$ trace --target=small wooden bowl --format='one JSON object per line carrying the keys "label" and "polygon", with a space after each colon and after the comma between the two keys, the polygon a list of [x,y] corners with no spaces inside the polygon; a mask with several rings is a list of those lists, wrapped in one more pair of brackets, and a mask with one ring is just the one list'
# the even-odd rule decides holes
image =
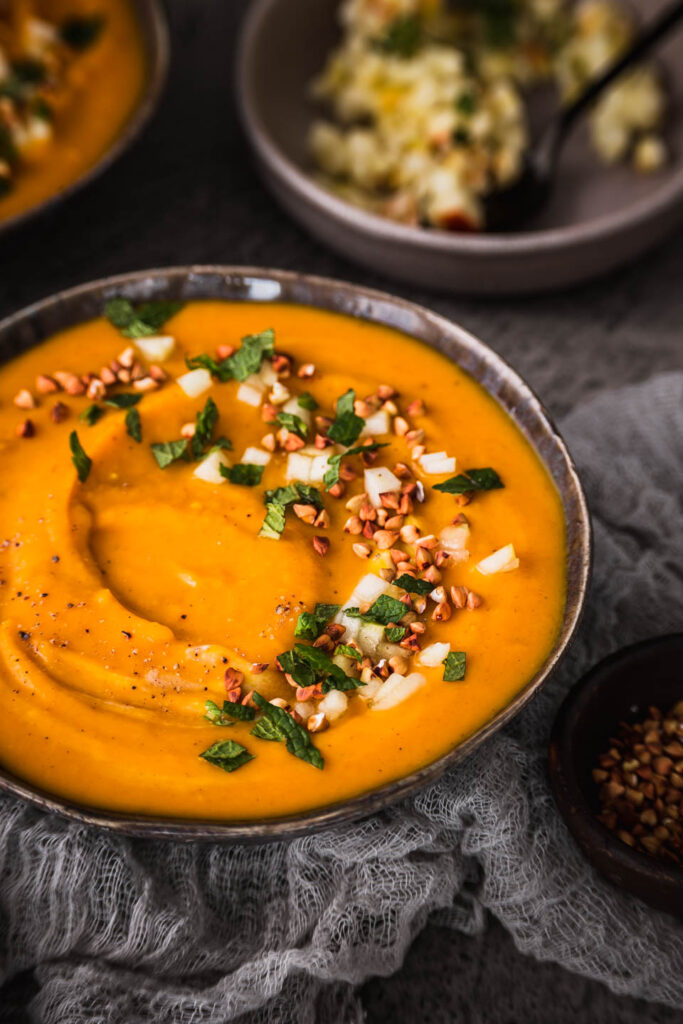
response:
{"label": "small wooden bowl", "polygon": [[683,632],[651,639],[620,650],[599,663],[572,689],[561,707],[554,724],[550,741],[549,762],[552,785],[556,799],[567,825],[586,856],[596,869],[613,883],[659,909],[683,917],[683,868],[660,861],[626,845],[597,820],[598,790],[591,776],[600,754],[606,750],[620,720],[636,721],[646,716],[648,707],[655,706],[665,712],[683,697]]}

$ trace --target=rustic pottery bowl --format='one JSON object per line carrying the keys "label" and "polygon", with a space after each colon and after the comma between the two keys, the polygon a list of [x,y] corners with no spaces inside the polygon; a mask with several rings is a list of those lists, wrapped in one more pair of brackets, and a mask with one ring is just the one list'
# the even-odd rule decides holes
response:
{"label": "rustic pottery bowl", "polygon": [[[604,168],[589,148],[585,124],[578,128],[563,150],[556,185],[550,204],[524,231],[506,234],[461,234],[402,225],[357,208],[334,195],[317,183],[305,141],[310,124],[321,112],[308,96],[309,81],[320,71],[338,36],[337,15],[340,0],[252,0],[244,23],[239,58],[237,93],[242,119],[264,180],[282,206],[315,236],[345,257],[390,277],[429,288],[474,294],[523,293],[539,292],[588,280],[628,262],[674,230],[683,215],[683,31],[656,52],[668,85],[671,105],[665,132],[672,154],[670,165],[653,176],[638,176],[627,166]],[[664,0],[653,0],[645,17],[650,17]]]}
{"label": "rustic pottery bowl", "polygon": [[635,721],[644,717],[650,705],[665,711],[683,697],[683,632],[647,640],[619,651],[599,663],[570,692],[560,709],[552,731],[549,754],[551,780],[559,807],[572,834],[593,866],[610,881],[657,908],[683,917],[683,868],[662,862],[626,845],[595,818],[598,808],[598,788],[591,776],[599,755],[606,749],[619,721]]}
{"label": "rustic pottery bowl", "polygon": [[94,164],[69,185],[21,213],[0,222],[0,236],[57,206],[95,179],[111,166],[135,141],[157,108],[165,83],[169,64],[170,48],[168,25],[161,0],[133,0],[142,36],[146,62],[146,77],[144,87],[135,109],[119,134],[108,148]]}
{"label": "rustic pottery bowl", "polygon": [[287,837],[364,816],[425,786],[487,739],[525,706],[560,661],[577,628],[585,598],[591,559],[591,543],[589,517],[581,485],[567,448],[532,390],[496,353],[460,327],[426,309],[390,295],[342,282],[282,271],[212,266],[137,272],[99,281],[61,293],[31,306],[0,323],[0,362],[34,345],[55,332],[101,314],[104,300],[120,293],[134,301],[167,298],[191,300],[205,298],[267,303],[278,301],[313,306],[396,328],[445,353],[467,372],[506,410],[547,466],[562,499],[567,533],[567,598],[562,624],[554,647],[539,670],[507,706],[500,710],[488,723],[441,758],[402,779],[339,804],[292,817],[241,822],[177,820],[111,813],[70,804],[0,770],[0,790],[19,796],[44,809],[55,811],[74,819],[139,836],[172,837],[185,840],[258,840]]}

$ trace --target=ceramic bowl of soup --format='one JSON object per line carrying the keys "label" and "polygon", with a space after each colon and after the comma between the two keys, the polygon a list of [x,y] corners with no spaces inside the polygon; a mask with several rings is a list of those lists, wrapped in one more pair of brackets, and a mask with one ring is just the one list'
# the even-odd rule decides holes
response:
{"label": "ceramic bowl of soup", "polygon": [[8,0],[0,8],[0,234],[66,198],[102,172],[132,144],[157,107],[166,76],[169,56],[168,31],[162,5],[156,0],[57,0],[53,2]]}
{"label": "ceramic bowl of soup", "polygon": [[47,809],[137,835],[244,839],[286,836],[365,815],[426,785],[516,715],[557,666],[578,625],[590,571],[590,526],[582,489],[566,447],[532,391],[500,357],[457,325],[407,301],[351,284],[280,271],[192,266],[107,279],[52,297],[0,323],[0,447],[3,463],[0,521],[0,787]]}

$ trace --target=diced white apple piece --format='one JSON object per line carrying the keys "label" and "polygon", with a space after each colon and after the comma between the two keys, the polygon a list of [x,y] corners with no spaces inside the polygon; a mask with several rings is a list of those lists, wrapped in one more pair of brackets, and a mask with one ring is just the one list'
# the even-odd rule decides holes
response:
{"label": "diced white apple piece", "polygon": [[270,361],[264,360],[260,369],[257,374],[252,375],[261,382],[263,390],[274,385],[278,378],[276,373]]}
{"label": "diced white apple piece", "polygon": [[379,410],[367,418],[364,426],[361,431],[360,437],[384,435],[389,433],[391,428],[389,413],[383,410]]}
{"label": "diced white apple piece", "polygon": [[183,375],[176,380],[178,384],[187,396],[192,398],[197,397],[202,394],[210,388],[212,384],[212,380],[210,372],[203,368],[198,368]]}
{"label": "diced white apple piece", "polygon": [[359,646],[365,655],[373,656],[376,653],[378,646],[384,638],[384,627],[376,623],[365,622],[361,620],[360,628],[356,639]]}
{"label": "diced white apple piece", "polygon": [[380,495],[385,492],[400,491],[401,482],[392,471],[385,467],[372,467],[365,470],[364,477],[365,490],[371,503],[375,507],[381,507]]}
{"label": "diced white apple piece", "polygon": [[296,415],[309,426],[311,421],[311,414],[309,410],[299,405],[298,398],[292,396],[283,406],[283,411]]}
{"label": "diced white apple piece", "polygon": [[341,717],[346,711],[348,706],[348,699],[345,693],[337,690],[331,690],[318,704],[318,711],[323,712],[330,723]]}
{"label": "diced white apple piece", "polygon": [[271,458],[271,454],[264,450],[256,447],[250,446],[245,451],[240,461],[244,464],[260,465],[264,466],[268,464]]}
{"label": "diced white apple piece", "polygon": [[383,658],[387,660],[393,657],[400,656],[405,656],[406,653],[404,649],[399,645],[383,639],[378,645],[375,656],[379,659]]}
{"label": "diced white apple piece", "polygon": [[463,523],[446,526],[440,533],[439,538],[442,548],[451,556],[460,556],[458,560],[463,560],[470,555],[466,548],[469,540],[470,530],[468,523]]}
{"label": "diced white apple piece", "polygon": [[135,339],[134,344],[140,353],[147,361],[155,363],[167,360],[171,355],[175,347],[175,338],[171,336],[156,336],[152,337],[144,337]]}
{"label": "diced white apple piece", "polygon": [[455,457],[449,457],[445,451],[440,452],[426,453],[420,457],[419,463],[424,473],[432,475],[454,473],[456,466],[456,461]]}
{"label": "diced white apple piece", "polygon": [[260,406],[265,389],[255,386],[250,382],[255,378],[252,376],[240,384],[236,395],[237,400],[256,408]]}
{"label": "diced white apple piece", "polygon": [[321,483],[328,468],[328,455],[318,455],[311,459],[310,482],[313,483]]}
{"label": "diced white apple piece", "polygon": [[376,694],[372,704],[372,710],[386,710],[399,704],[408,698],[426,683],[426,677],[419,673],[412,673],[406,677],[394,672],[384,683]]}
{"label": "diced white apple piece", "polygon": [[418,661],[422,666],[429,667],[439,667],[450,652],[450,643],[440,642],[435,642],[422,650],[418,657]]}
{"label": "diced white apple piece", "polygon": [[275,405],[284,405],[290,398],[290,391],[280,381],[276,380],[269,395],[269,401]]}
{"label": "diced white apple piece", "polygon": [[302,719],[306,720],[315,712],[316,708],[315,704],[312,702],[296,702],[293,709],[300,715]]}
{"label": "diced white apple piece", "polygon": [[377,575],[370,573],[362,577],[354,589],[348,603],[352,606],[356,606],[361,603],[366,602],[374,602],[382,593],[386,593],[390,588],[390,584]]}
{"label": "diced white apple piece", "polygon": [[333,663],[342,669],[347,674],[351,674],[354,667],[357,667],[358,662],[344,654],[335,653],[332,658]]}
{"label": "diced white apple piece", "polygon": [[360,629],[361,621],[360,619],[346,615],[342,610],[335,617],[334,621],[343,626],[345,630],[343,637],[343,642],[348,642],[352,640],[356,640]]}
{"label": "diced white apple piece", "polygon": [[313,460],[308,455],[303,455],[299,452],[291,452],[288,457],[285,474],[288,481],[297,480],[306,483],[310,483],[310,477]]}
{"label": "diced white apple piece", "polygon": [[481,560],[476,567],[481,574],[488,575],[515,570],[519,567],[519,560],[516,555],[514,547],[511,543],[499,549],[489,556]]}
{"label": "diced white apple piece", "polygon": [[366,701],[372,701],[383,685],[382,680],[376,677],[371,677],[364,685],[360,686],[356,692],[359,697]]}
{"label": "diced white apple piece", "polygon": [[223,450],[217,450],[206,456],[198,465],[194,471],[194,476],[203,481],[214,484],[221,484],[226,482],[226,478],[221,473],[220,466],[228,467],[230,463]]}

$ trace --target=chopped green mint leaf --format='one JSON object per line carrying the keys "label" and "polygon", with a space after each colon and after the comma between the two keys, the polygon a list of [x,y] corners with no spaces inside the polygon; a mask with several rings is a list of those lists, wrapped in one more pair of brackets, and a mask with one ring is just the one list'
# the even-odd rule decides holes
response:
{"label": "chopped green mint leaf", "polygon": [[335,653],[348,657],[358,662],[362,662],[362,654],[357,648],[350,646],[352,645],[342,643],[337,646]]}
{"label": "chopped green mint leaf", "polygon": [[361,445],[347,449],[345,452],[332,455],[328,458],[328,467],[323,477],[323,481],[327,490],[339,481],[339,474],[342,458],[360,454],[364,452],[372,452],[377,450],[382,447],[386,447],[387,443],[372,442],[366,445]]}
{"label": "chopped green mint leaf", "polygon": [[466,667],[466,652],[450,652],[444,660],[443,665],[445,665],[443,679],[446,681],[459,681],[465,679]]}
{"label": "chopped green mint leaf", "polygon": [[297,481],[286,486],[266,491],[264,498],[266,504],[277,502],[285,506],[295,502],[314,505],[318,509],[323,509],[323,502],[319,491],[310,485]]}
{"label": "chopped green mint leaf", "polygon": [[276,417],[278,423],[289,431],[294,433],[305,441],[308,433],[308,426],[298,415],[283,411],[279,411]]}
{"label": "chopped green mint leaf", "polygon": [[[215,700],[205,700],[204,705],[205,719],[213,725],[234,725],[234,718],[240,717],[235,715],[231,721],[225,721],[225,717],[221,708],[219,708]],[[223,700],[223,708],[231,701]],[[254,717],[253,713],[254,709],[252,708],[252,718]],[[237,706],[242,708],[242,704]]]}
{"label": "chopped green mint leaf", "polygon": [[401,601],[386,594],[381,594],[366,612],[362,613],[358,608],[345,608],[345,614],[351,617],[360,618],[366,621],[386,626],[391,622],[397,622],[406,614],[407,608]]}
{"label": "chopped green mint leaf", "polygon": [[265,491],[264,499],[268,510],[262,527],[259,536],[278,540],[284,529],[287,506],[295,502],[305,504],[310,504],[319,509],[323,509],[323,502],[320,493],[315,487],[300,482],[296,482],[287,486]]}
{"label": "chopped green mint leaf", "polygon": [[336,615],[340,608],[340,605],[328,603],[317,603],[314,610],[315,619],[322,624],[326,624]]}
{"label": "chopped green mint leaf", "polygon": [[222,713],[223,715],[238,721],[253,721],[255,717],[255,710],[252,706],[226,700],[223,704]]}
{"label": "chopped green mint leaf", "polygon": [[328,429],[327,435],[331,440],[346,446],[352,445],[358,438],[366,421],[354,413],[355,391],[350,389],[339,398],[336,405],[336,418]]}
{"label": "chopped green mint leaf", "polygon": [[464,91],[456,98],[455,103],[456,108],[459,112],[469,116],[473,114],[476,109],[477,103],[476,97],[474,93],[468,91]]}
{"label": "chopped green mint leaf", "polygon": [[304,687],[312,685],[316,682],[316,676],[314,668],[309,661],[299,658],[295,646],[295,649],[284,652],[278,656],[278,663],[283,671],[291,676],[298,685]]}
{"label": "chopped green mint leaf", "polygon": [[92,461],[85,452],[81,445],[76,431],[72,431],[69,438],[70,449],[72,454],[72,460],[77,472],[79,482],[84,483],[87,479],[91,469]]}
{"label": "chopped green mint leaf", "polygon": [[474,491],[484,491],[503,488],[504,484],[497,473],[491,468],[465,470],[465,474],[460,474],[434,486],[435,490],[450,494],[459,494]]}
{"label": "chopped green mint leaf", "polygon": [[264,469],[262,465],[240,463],[231,467],[220,466],[220,474],[234,484],[252,487],[260,485]]}
{"label": "chopped green mint leaf", "polygon": [[285,527],[286,506],[279,502],[275,501],[270,501],[266,507],[266,515],[258,536],[270,539],[279,539]]}
{"label": "chopped green mint leaf", "polygon": [[481,469],[472,469],[465,471],[468,478],[476,485],[476,489],[481,490],[486,490],[499,489],[505,487],[497,472],[490,468],[483,468]]}
{"label": "chopped green mint leaf", "polygon": [[67,18],[61,23],[59,31],[62,41],[73,50],[80,52],[85,51],[96,43],[100,36],[105,24],[105,18],[97,13],[92,15],[73,15]]}
{"label": "chopped green mint leaf", "polygon": [[298,617],[295,629],[295,636],[297,639],[314,640],[320,635],[321,627],[314,614],[304,611]]}
{"label": "chopped green mint leaf", "polygon": [[416,14],[399,15],[391,21],[385,33],[375,44],[378,49],[385,53],[404,58],[409,58],[415,55],[421,43],[422,32],[420,19]]}
{"label": "chopped green mint leaf", "polygon": [[299,614],[295,631],[295,636],[299,639],[315,640],[323,632],[326,625],[336,614],[339,610],[339,604],[329,604],[317,603],[313,613],[303,612]]}
{"label": "chopped green mint leaf", "polygon": [[196,420],[195,432],[192,438],[192,453],[195,458],[199,458],[203,452],[205,448],[211,444],[212,435],[219,416],[219,412],[213,398],[209,397],[206,402],[204,408],[197,413]]}
{"label": "chopped green mint leaf", "polygon": [[142,398],[142,394],[126,393],[108,396],[105,400],[105,404],[116,409],[128,409],[138,404]]}
{"label": "chopped green mint leaf", "polygon": [[233,772],[254,758],[253,754],[240,744],[233,740],[223,740],[215,743],[199,755],[209,763],[218,767],[227,772]]}
{"label": "chopped green mint leaf", "polygon": [[349,676],[324,652],[318,648],[297,643],[293,650],[284,652],[278,656],[278,662],[282,670],[289,675],[300,686],[305,687],[320,683],[324,694],[335,688],[341,691],[349,691],[363,685],[359,680]]}
{"label": "chopped green mint leaf", "polygon": [[105,410],[100,406],[96,404],[91,404],[80,414],[79,419],[85,422],[90,426],[92,426],[105,414]]}
{"label": "chopped green mint leaf", "polygon": [[429,594],[434,588],[433,584],[425,580],[418,579],[406,573],[405,573],[393,581],[393,585],[405,590],[410,593],[414,593],[423,596]]}
{"label": "chopped green mint leaf", "polygon": [[231,722],[225,722],[223,719],[222,710],[213,700],[207,699],[205,702],[205,713],[204,718],[213,724],[219,726],[234,724]]}
{"label": "chopped green mint leaf", "polygon": [[317,748],[312,743],[310,735],[306,729],[300,725],[284,710],[266,701],[258,692],[254,692],[253,699],[264,715],[284,736],[287,749],[291,754],[312,765],[319,769],[324,768],[324,760]]}
{"label": "chopped green mint leaf", "polygon": [[309,392],[305,392],[297,397],[297,402],[300,407],[309,411],[315,411],[318,407],[318,402]]}
{"label": "chopped green mint leaf", "polygon": [[250,733],[260,739],[269,741],[282,742],[286,739],[285,735],[272,720],[264,715],[256,723]]}
{"label": "chopped green mint leaf", "polygon": [[257,334],[243,337],[240,349],[228,357],[227,361],[233,377],[240,382],[244,381],[249,376],[259,371],[264,359],[273,356],[275,336],[271,328]]}
{"label": "chopped green mint leaf", "polygon": [[187,440],[184,439],[175,441],[159,443],[155,443],[151,445],[152,452],[160,469],[164,469],[177,460],[186,456],[187,446]]}
{"label": "chopped green mint leaf", "polygon": [[363,428],[365,421],[354,413],[346,413],[336,419],[328,429],[327,434],[329,438],[337,443],[344,445],[350,445],[357,439]]}
{"label": "chopped green mint leaf", "polygon": [[219,361],[206,354],[186,358],[186,364],[189,369],[203,368],[207,370],[220,381],[224,382],[230,379],[235,379],[242,382],[251,375],[259,371],[264,359],[273,355],[275,334],[271,328],[260,333],[243,337],[240,349],[224,359]]}
{"label": "chopped green mint leaf", "polygon": [[232,450],[233,446],[231,441],[225,436],[222,436],[214,440],[209,451],[210,452],[221,450]]}
{"label": "chopped green mint leaf", "polygon": [[126,431],[131,438],[139,444],[142,440],[142,431],[140,415],[136,408],[130,408],[126,414],[125,421]]}
{"label": "chopped green mint leaf", "polygon": [[385,637],[388,642],[395,643],[400,643],[405,637],[408,631],[406,627],[400,626],[396,626],[394,627],[387,627],[385,630]]}
{"label": "chopped green mint leaf", "polygon": [[190,370],[201,368],[208,370],[214,376],[223,381],[230,379],[231,375],[225,366],[225,360],[219,362],[215,359],[207,354],[199,354],[192,357],[186,356],[185,361],[187,368]]}
{"label": "chopped green mint leaf", "polygon": [[354,389],[349,389],[337,400],[336,407],[336,414],[339,416],[354,412],[354,408],[356,395]]}
{"label": "chopped green mint leaf", "polygon": [[156,335],[163,325],[182,308],[183,303],[178,301],[152,301],[144,303],[135,308],[129,300],[122,297],[118,297],[108,301],[105,305],[104,312],[108,320],[125,336],[132,339]]}

